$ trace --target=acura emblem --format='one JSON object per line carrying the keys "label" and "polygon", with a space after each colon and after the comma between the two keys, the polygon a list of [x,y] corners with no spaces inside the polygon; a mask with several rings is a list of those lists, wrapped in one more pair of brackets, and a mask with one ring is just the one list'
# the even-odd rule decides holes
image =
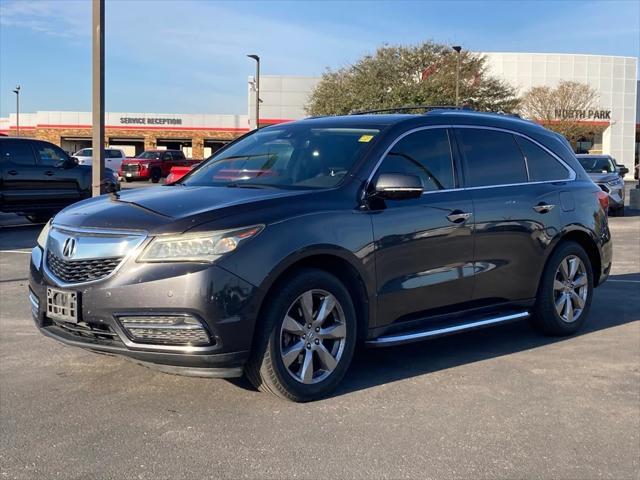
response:
{"label": "acura emblem", "polygon": [[77,240],[73,237],[68,237],[64,242],[62,251],[63,257],[67,258],[71,258],[75,255],[77,244]]}

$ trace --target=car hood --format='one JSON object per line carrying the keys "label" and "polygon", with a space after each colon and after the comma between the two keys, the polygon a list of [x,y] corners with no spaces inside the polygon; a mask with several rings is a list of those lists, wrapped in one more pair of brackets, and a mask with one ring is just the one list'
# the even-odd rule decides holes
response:
{"label": "car hood", "polygon": [[270,201],[303,195],[310,191],[303,191],[217,187],[189,187],[177,185],[136,189],[109,195],[104,195],[77,203],[61,211],[54,219],[54,224],[69,227],[123,230],[141,230],[158,233],[173,232],[181,232],[200,224],[218,219],[233,213],[235,208],[241,207],[254,209]]}
{"label": "car hood", "polygon": [[614,173],[588,173],[588,174],[592,180],[596,183],[604,183],[615,180],[619,178],[620,178],[618,174]]}

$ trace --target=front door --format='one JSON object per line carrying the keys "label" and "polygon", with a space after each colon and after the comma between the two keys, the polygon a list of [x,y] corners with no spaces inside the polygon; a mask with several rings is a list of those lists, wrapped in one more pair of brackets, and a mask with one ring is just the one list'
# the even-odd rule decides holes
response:
{"label": "front door", "polygon": [[455,190],[457,183],[449,132],[445,127],[421,129],[405,136],[393,146],[382,162],[374,180],[380,173],[401,173],[415,175],[421,179],[424,191],[421,198],[409,200],[382,200],[371,212],[375,247],[378,304],[377,327],[395,322],[415,319],[435,313],[446,313],[471,299],[473,284],[473,206],[469,193],[463,190]]}

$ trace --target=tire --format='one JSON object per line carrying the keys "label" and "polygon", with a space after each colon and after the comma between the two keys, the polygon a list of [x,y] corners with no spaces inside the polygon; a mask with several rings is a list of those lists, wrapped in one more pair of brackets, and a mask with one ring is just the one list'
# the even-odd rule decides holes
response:
{"label": "tire", "polygon": [[625,207],[623,206],[616,210],[615,215],[618,216],[623,217],[625,214]]}
{"label": "tire", "polygon": [[161,171],[158,169],[154,169],[151,171],[150,178],[151,182],[153,183],[157,183],[160,181],[161,177]]}
{"label": "tire", "polygon": [[[562,336],[574,334],[587,319],[593,296],[593,272],[590,260],[583,248],[577,243],[569,241],[559,245],[549,259],[543,273],[531,321],[534,327],[543,334],[553,336]],[[575,267],[575,273],[571,275]],[[586,280],[586,284],[581,283]]]}
{"label": "tire", "polygon": [[25,218],[29,221],[35,224],[45,223],[50,219],[52,215],[50,214],[33,214],[31,215],[25,215]]}
{"label": "tire", "polygon": [[[345,375],[351,361],[356,343],[357,323],[354,305],[347,289],[336,277],[324,271],[316,269],[305,269],[297,272],[278,285],[269,295],[254,341],[253,347],[245,371],[248,378],[257,389],[271,393],[281,398],[297,402],[306,402],[324,397],[336,387]],[[318,317],[324,305],[332,305],[331,296],[335,302],[335,306],[325,313],[323,322]],[[309,297],[311,301],[311,317],[304,315],[303,306],[309,304]],[[312,327],[304,320],[312,317]]]}

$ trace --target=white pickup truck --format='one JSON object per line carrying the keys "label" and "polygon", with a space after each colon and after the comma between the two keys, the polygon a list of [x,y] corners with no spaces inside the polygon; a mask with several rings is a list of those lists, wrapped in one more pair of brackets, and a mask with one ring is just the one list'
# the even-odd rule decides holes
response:
{"label": "white pickup truck", "polygon": [[[109,147],[105,149],[105,167],[109,168],[115,172],[119,171],[123,160],[126,158],[125,152],[123,150]],[[92,148],[84,148],[73,154],[73,157],[77,158],[79,165],[92,165]]]}

